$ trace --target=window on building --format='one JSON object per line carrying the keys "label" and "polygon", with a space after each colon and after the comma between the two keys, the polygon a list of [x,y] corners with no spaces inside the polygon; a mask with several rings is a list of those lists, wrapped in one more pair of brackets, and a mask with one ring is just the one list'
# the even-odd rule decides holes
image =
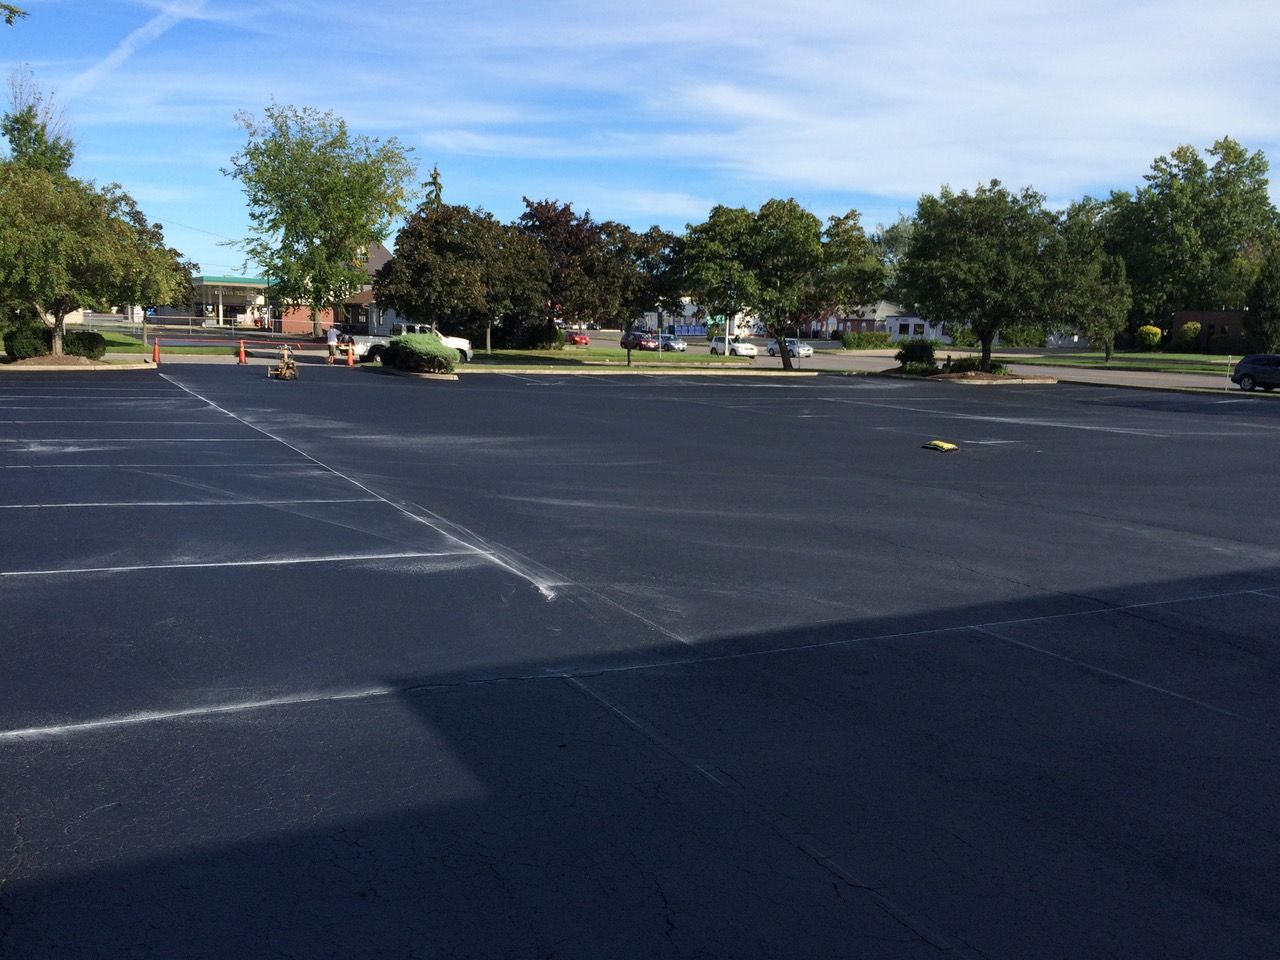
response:
{"label": "window on building", "polygon": [[907,323],[900,323],[899,326],[899,332],[898,330],[900,336],[905,336],[909,335],[910,329],[910,325]]}

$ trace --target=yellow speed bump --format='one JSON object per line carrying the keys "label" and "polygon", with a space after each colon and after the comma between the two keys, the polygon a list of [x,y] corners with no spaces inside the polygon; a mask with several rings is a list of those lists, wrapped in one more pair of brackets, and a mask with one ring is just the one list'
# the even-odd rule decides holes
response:
{"label": "yellow speed bump", "polygon": [[923,444],[923,449],[935,450],[941,452],[955,452],[960,449],[956,444],[950,443],[939,439],[935,439]]}

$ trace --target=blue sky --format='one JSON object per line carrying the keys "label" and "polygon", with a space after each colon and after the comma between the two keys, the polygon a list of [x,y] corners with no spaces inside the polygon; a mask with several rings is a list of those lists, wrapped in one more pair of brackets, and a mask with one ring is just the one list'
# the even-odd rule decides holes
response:
{"label": "blue sky", "polygon": [[0,31],[0,63],[6,74],[24,63],[64,107],[78,148],[75,173],[100,182],[119,181],[205,273],[239,273],[243,256],[218,241],[243,237],[247,222],[240,186],[219,171],[244,142],[235,112],[259,113],[271,100],[335,111],[359,132],[412,145],[422,176],[438,163],[448,202],[484,207],[506,221],[522,212],[522,196],[559,198],[598,218],[678,229],[704,218],[713,203],[754,206],[773,196],[793,196],[822,216],[857,208],[868,228],[890,221],[945,182],[959,189],[996,177],[1015,187],[1031,184],[1055,203],[1138,184],[1153,158],[1184,142],[1202,147],[1227,134],[1280,162],[1280,4],[1258,0],[1106,0],[896,0],[794,0],[782,5],[706,0],[545,0],[541,2],[361,0],[19,0],[31,17]]}

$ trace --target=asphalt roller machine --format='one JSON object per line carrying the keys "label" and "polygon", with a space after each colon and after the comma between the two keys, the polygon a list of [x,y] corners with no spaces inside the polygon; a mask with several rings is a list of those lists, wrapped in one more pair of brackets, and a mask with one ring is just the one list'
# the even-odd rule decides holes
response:
{"label": "asphalt roller machine", "polygon": [[268,367],[267,374],[268,378],[276,378],[280,380],[296,380],[298,375],[296,361],[293,357],[293,353],[287,345],[282,345],[278,351],[277,366]]}

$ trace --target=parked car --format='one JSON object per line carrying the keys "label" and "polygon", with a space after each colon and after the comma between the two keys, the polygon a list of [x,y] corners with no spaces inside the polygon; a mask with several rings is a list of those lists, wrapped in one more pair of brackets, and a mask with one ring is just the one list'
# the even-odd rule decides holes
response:
{"label": "parked car", "polygon": [[728,339],[726,351],[726,337],[718,336],[711,340],[710,351],[711,355],[724,355],[727,351],[727,355],[756,358],[758,352],[755,345],[737,337]]}
{"label": "parked car", "polygon": [[[812,346],[801,342],[796,338],[785,338],[788,352],[792,358],[798,357],[803,358],[808,357],[812,357],[814,352]],[[778,356],[780,352],[776,340],[772,340],[768,347],[768,352],[770,356]]]}
{"label": "parked car", "polygon": [[666,334],[662,334],[659,339],[662,351],[666,351],[687,352],[687,342],[678,336]]}
{"label": "parked car", "polygon": [[586,324],[586,330],[601,330],[601,324],[595,321],[591,321]]}
{"label": "parked car", "polygon": [[565,345],[577,345],[588,346],[590,342],[589,336],[582,332],[572,331],[565,334]]}
{"label": "parked car", "polygon": [[1252,391],[1258,386],[1268,392],[1280,385],[1280,354],[1253,354],[1244,356],[1236,365],[1231,377],[1232,382],[1237,383],[1244,391]]}
{"label": "parked car", "polygon": [[659,351],[659,341],[654,334],[646,330],[632,330],[624,333],[620,341],[620,346],[626,349]]}

